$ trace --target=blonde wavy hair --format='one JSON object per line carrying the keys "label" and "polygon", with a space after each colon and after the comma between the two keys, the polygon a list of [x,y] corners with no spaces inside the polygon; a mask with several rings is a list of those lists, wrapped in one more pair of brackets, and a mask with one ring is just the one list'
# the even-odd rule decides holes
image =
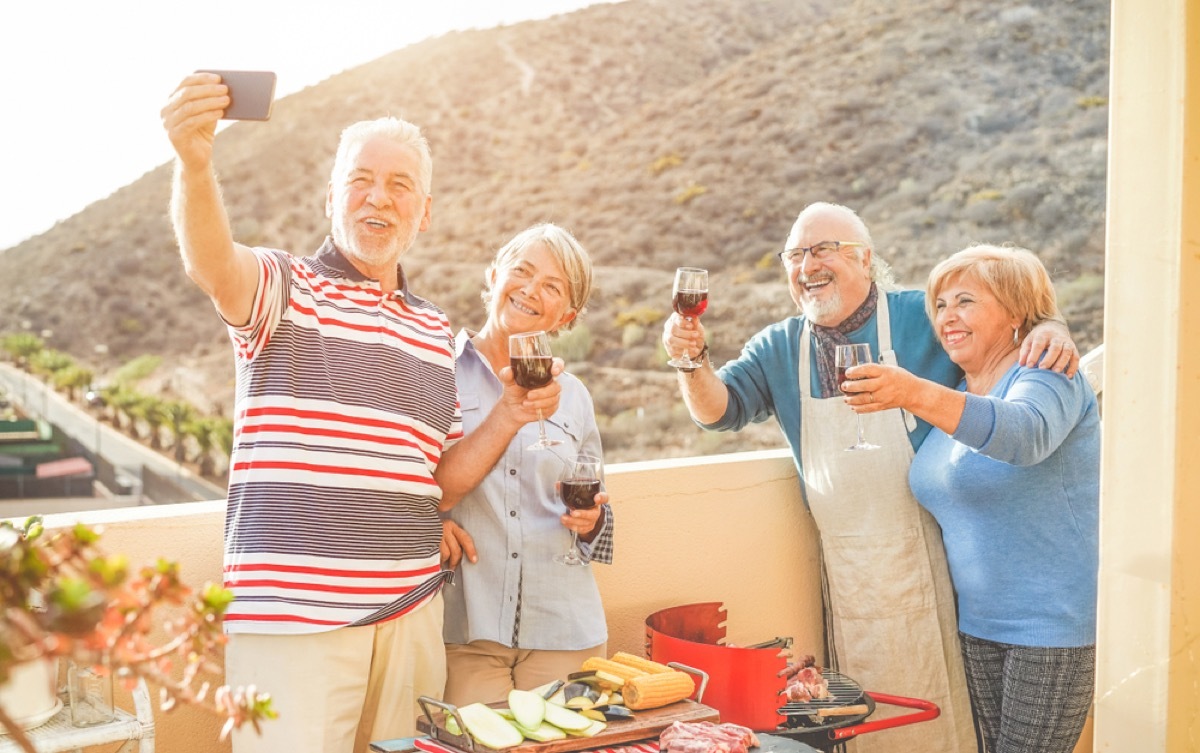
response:
{"label": "blonde wavy hair", "polygon": [[1035,254],[1024,248],[979,244],[961,250],[939,263],[931,270],[926,287],[926,312],[931,322],[935,321],[937,296],[953,277],[966,276],[981,283],[997,300],[1007,313],[1020,321],[1019,334],[1022,338],[1036,325],[1046,321],[1066,322],[1057,305],[1055,291],[1048,272]]}

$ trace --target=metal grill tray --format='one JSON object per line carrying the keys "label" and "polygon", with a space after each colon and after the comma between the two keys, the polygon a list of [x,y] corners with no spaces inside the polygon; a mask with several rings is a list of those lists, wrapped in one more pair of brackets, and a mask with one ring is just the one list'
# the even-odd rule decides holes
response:
{"label": "metal grill tray", "polygon": [[[874,703],[857,682],[845,675],[832,671],[823,671],[823,677],[827,681],[830,697],[806,702],[789,702],[779,708],[779,713],[786,718],[786,726],[817,726],[828,727],[835,723],[857,720],[863,718],[873,711]],[[821,710],[839,708],[865,702],[869,708],[867,714],[855,715],[848,717],[834,717],[822,718],[817,716]]]}

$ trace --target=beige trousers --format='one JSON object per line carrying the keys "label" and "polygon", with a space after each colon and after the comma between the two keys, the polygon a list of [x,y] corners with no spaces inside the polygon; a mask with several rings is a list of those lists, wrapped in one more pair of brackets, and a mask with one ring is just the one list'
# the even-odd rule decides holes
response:
{"label": "beige trousers", "polygon": [[253,684],[261,691],[270,693],[279,718],[263,723],[261,736],[248,726],[233,734],[233,753],[366,753],[370,742],[414,735],[420,695],[440,698],[445,684],[445,660],[442,639],[443,598],[439,595],[420,609],[402,617],[379,624],[304,635],[231,635],[226,651],[226,682],[232,687]]}
{"label": "beige trousers", "polygon": [[459,706],[474,702],[488,703],[506,701],[508,692],[514,688],[528,690],[558,679],[564,679],[570,673],[579,671],[583,662],[591,656],[607,656],[605,644],[583,650],[541,650],[510,648],[493,641],[475,641],[468,644],[446,644],[447,670],[445,702]]}

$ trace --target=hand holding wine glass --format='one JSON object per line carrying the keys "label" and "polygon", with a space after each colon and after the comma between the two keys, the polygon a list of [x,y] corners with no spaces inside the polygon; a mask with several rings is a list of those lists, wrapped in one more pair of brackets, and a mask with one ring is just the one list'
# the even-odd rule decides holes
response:
{"label": "hand holding wine glass", "polygon": [[[553,378],[552,372],[553,360],[548,335],[542,331],[511,335],[509,339],[509,352],[513,378],[517,385],[527,390],[535,389],[547,386]],[[538,414],[539,430],[539,440],[527,448],[532,450],[549,448],[562,442],[549,439],[546,434],[544,416],[539,408]]]}
{"label": "hand holding wine glass", "polygon": [[[682,267],[677,269],[673,287],[672,305],[675,312],[680,316],[690,321],[701,316],[708,307],[708,273],[705,269]],[[692,359],[686,350],[681,356],[670,360],[668,364],[682,371],[692,371],[702,365],[702,361]]]}
{"label": "hand holding wine glass", "polygon": [[[568,510],[581,510],[593,508],[596,504],[595,497],[600,492],[602,463],[601,459],[587,455],[579,455],[567,458],[564,469],[558,484],[558,495]],[[578,534],[572,529],[572,541],[569,549],[563,554],[555,558],[556,562],[571,566],[580,566],[586,564],[579,556],[577,549]]]}
{"label": "hand holding wine glass", "polygon": [[[839,388],[847,380],[846,370],[851,367],[872,362],[871,352],[869,344],[836,345],[835,356],[836,377]],[[878,445],[867,442],[864,437],[861,415],[856,414],[858,435],[857,443],[845,449],[849,450],[860,450],[879,449]]]}

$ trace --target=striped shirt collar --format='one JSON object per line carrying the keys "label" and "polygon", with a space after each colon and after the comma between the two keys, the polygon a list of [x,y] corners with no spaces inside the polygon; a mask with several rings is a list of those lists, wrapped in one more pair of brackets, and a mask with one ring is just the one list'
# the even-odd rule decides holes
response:
{"label": "striped shirt collar", "polygon": [[[355,267],[341,250],[337,248],[331,237],[327,236],[323,244],[314,255],[314,259],[329,271],[331,277],[340,277],[355,282],[371,282],[378,283],[378,281],[364,275]],[[398,287],[393,296],[403,299],[411,307],[424,302],[410,291],[402,265],[397,264]]]}

